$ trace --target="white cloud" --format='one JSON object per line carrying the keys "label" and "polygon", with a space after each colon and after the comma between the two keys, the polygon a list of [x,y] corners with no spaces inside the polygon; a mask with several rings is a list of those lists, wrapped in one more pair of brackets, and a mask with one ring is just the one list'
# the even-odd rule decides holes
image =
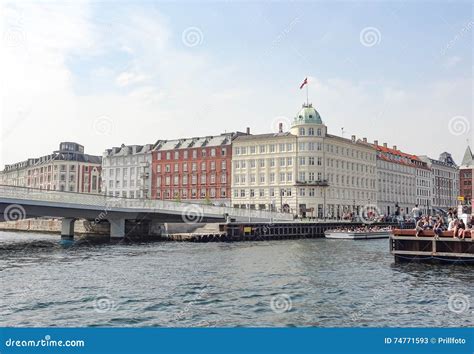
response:
{"label": "white cloud", "polygon": [[116,82],[119,87],[123,87],[128,86],[134,84],[140,83],[146,80],[147,76],[145,75],[132,72],[123,72],[117,76],[116,81]]}

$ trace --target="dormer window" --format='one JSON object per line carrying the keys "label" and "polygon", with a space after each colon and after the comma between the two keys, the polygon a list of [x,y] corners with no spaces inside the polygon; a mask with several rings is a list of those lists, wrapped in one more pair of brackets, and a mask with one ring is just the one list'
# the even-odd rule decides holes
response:
{"label": "dormer window", "polygon": [[299,115],[299,119],[303,119],[303,116],[301,115]]}
{"label": "dormer window", "polygon": [[305,134],[305,129],[304,128],[300,128],[299,131],[299,135],[304,136]]}
{"label": "dormer window", "polygon": [[313,118],[313,116],[311,115],[309,115],[309,118]]}

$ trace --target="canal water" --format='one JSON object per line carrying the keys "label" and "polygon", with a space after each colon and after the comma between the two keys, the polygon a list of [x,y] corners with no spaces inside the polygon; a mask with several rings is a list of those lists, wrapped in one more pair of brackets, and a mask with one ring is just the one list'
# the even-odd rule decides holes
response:
{"label": "canal water", "polygon": [[314,239],[281,241],[201,244],[162,242],[134,243],[102,243],[86,239],[76,241],[73,245],[61,244],[57,235],[0,232],[0,261],[1,281],[0,326],[266,326],[316,326],[320,327],[347,326],[472,326],[474,322],[474,271],[473,267],[412,264],[394,265],[387,239],[362,241]]}

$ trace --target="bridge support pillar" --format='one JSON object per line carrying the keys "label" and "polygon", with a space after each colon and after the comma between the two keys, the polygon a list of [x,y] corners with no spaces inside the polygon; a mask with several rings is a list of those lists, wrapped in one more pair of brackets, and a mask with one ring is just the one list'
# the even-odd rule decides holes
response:
{"label": "bridge support pillar", "polygon": [[73,239],[74,237],[74,229],[75,219],[73,218],[64,218],[62,219],[61,228],[61,238],[64,239]]}
{"label": "bridge support pillar", "polygon": [[125,234],[125,219],[109,219],[110,227],[110,237],[113,238],[124,238]]}

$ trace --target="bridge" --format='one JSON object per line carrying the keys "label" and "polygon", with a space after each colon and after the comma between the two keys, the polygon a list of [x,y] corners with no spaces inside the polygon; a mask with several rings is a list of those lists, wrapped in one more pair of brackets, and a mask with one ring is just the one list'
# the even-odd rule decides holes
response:
{"label": "bridge", "polygon": [[63,217],[61,237],[73,237],[74,231],[74,220],[79,219],[85,219],[97,223],[105,221],[110,222],[110,236],[120,238],[125,236],[125,221],[139,221],[148,220],[159,223],[170,222],[197,223],[215,221],[213,222],[225,221],[229,218],[239,221],[255,222],[290,221],[294,217],[290,214],[266,211],[234,208],[183,202],[145,199],[135,199],[69,192],[41,190],[23,187],[0,185],[0,221],[40,217]]}

